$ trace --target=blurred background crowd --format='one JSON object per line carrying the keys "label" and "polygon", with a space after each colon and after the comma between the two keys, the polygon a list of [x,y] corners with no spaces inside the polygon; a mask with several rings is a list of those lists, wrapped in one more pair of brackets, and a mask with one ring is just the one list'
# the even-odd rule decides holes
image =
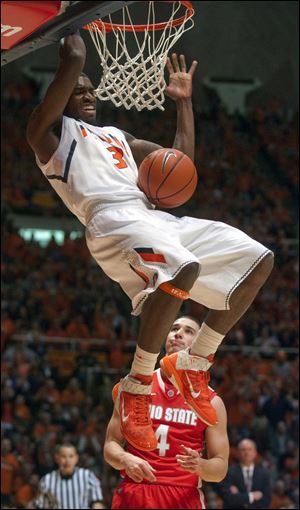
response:
{"label": "blurred background crowd", "polygon": [[[36,85],[29,81],[21,84],[7,84],[3,92],[4,129],[2,133],[1,158],[4,177],[2,184],[2,298],[1,341],[2,351],[1,374],[2,396],[1,498],[4,505],[16,508],[32,508],[40,477],[54,468],[53,449],[60,441],[70,441],[77,445],[80,456],[80,465],[92,469],[101,480],[107,506],[120,475],[103,461],[102,450],[106,425],[112,410],[111,387],[130,367],[136,338],[137,319],[130,315],[130,302],[118,286],[109,280],[91,258],[85,244],[84,235],[73,239],[67,231],[61,244],[54,237],[43,247],[33,238],[25,241],[13,219],[25,214],[44,218],[46,229],[49,216],[55,218],[59,229],[62,219],[70,215],[36,165],[24,135],[27,118],[36,103]],[[271,473],[273,492],[271,508],[298,508],[299,459],[298,454],[298,228],[297,204],[299,155],[298,150],[298,115],[273,98],[265,108],[252,110],[245,115],[228,115],[212,94],[209,110],[196,114],[196,163],[199,173],[198,187],[191,201],[172,213],[223,221],[241,229],[273,250],[275,254],[275,265],[272,275],[245,316],[227,336],[211,370],[211,384],[219,393],[227,407],[231,449],[230,462],[237,461],[237,444],[242,437],[251,437],[256,441],[260,461]],[[129,113],[101,105],[99,121],[105,125],[115,125],[132,134],[167,147],[172,146],[177,114],[169,103],[165,112]],[[222,508],[223,504],[214,483],[204,486],[208,508]],[[189,300],[181,310],[200,319],[204,318],[206,309]]]}

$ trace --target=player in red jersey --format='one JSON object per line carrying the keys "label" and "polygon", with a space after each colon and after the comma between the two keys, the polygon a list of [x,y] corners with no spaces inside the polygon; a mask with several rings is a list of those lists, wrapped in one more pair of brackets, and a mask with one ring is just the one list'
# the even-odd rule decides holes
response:
{"label": "player in red jersey", "polygon": [[[218,424],[209,428],[190,408],[170,380],[159,369],[154,372],[151,399],[151,417],[158,442],[156,449],[148,452],[137,449],[125,441],[120,428],[120,417],[116,408],[108,425],[104,449],[105,460],[113,467],[121,471],[123,480],[115,490],[112,505],[112,509],[134,509],[143,508],[154,509],[187,508],[200,509],[206,508],[204,495],[201,489],[202,481],[219,482],[225,477],[228,467],[229,444],[227,433],[227,417],[224,403],[214,390],[209,388],[211,403],[215,409],[218,417]],[[190,346],[200,327],[197,321],[188,316],[182,316],[174,322],[166,341],[165,349],[168,355],[177,352]],[[118,393],[118,384],[113,391],[113,399]],[[207,452],[207,459],[202,457],[205,448]]]}

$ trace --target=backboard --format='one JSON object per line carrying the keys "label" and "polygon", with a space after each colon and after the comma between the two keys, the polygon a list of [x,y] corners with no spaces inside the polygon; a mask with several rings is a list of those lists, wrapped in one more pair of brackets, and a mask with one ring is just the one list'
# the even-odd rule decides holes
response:
{"label": "backboard", "polygon": [[14,1],[1,1],[1,67],[35,50],[59,41],[63,37],[77,30],[96,19],[100,18],[116,11],[126,5],[136,3],[136,0],[128,0],[120,1],[116,0],[96,1],[72,1],[68,2],[58,1]]}

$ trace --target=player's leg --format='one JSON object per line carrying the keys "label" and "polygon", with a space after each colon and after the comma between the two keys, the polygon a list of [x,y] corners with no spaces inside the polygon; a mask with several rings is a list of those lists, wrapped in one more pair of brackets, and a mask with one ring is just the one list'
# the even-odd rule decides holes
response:
{"label": "player's leg", "polygon": [[190,352],[183,351],[164,358],[161,363],[162,368],[169,377],[173,377],[178,388],[199,417],[209,425],[214,425],[208,397],[207,386],[209,379],[207,372],[212,363],[214,354],[226,334],[243,315],[249,307],[262,286],[270,274],[273,266],[273,254],[265,247],[250,238],[242,232],[225,224],[189,219],[189,224],[185,230],[190,229],[190,237],[194,239],[196,230],[204,226],[203,235],[200,237],[197,248],[194,244],[194,253],[197,252],[201,266],[201,272],[191,291],[192,298],[210,308],[208,315],[191,347]]}
{"label": "player's leg", "polygon": [[91,253],[108,276],[117,281],[132,300],[135,315],[141,313],[141,321],[137,347],[130,374],[121,381],[116,403],[120,413],[122,432],[127,441],[140,449],[152,450],[156,447],[157,441],[152,429],[149,410],[152,376],[159,353],[171,326],[175,319],[182,302],[195,282],[199,273],[199,263],[196,257],[178,243],[178,236],[169,233],[168,226],[157,219],[157,213],[152,211],[127,208],[102,213],[87,228],[87,243]]}
{"label": "player's leg", "polygon": [[[213,355],[224,337],[245,313],[254,300],[260,289],[264,284],[268,278],[272,270],[274,263],[274,255],[270,251],[241,284],[236,289],[232,294],[229,300],[229,310],[210,310],[207,315],[204,323],[200,331],[191,348],[191,354],[195,354],[201,356]],[[217,341],[214,341],[214,332],[218,333],[215,337]],[[212,330],[205,329],[205,325]]]}
{"label": "player's leg", "polygon": [[[137,448],[144,450],[154,450],[157,445],[157,439],[154,433],[149,413],[149,403],[151,391],[152,376],[159,353],[181,306],[183,300],[159,289],[150,294],[143,306],[136,350],[129,376],[121,381],[119,396],[119,408],[121,408],[121,427],[124,437]],[[170,287],[188,293],[197,277],[199,270],[199,265],[194,262],[184,267],[174,279],[169,282]]]}
{"label": "player's leg", "polygon": [[[159,287],[156,291],[149,295],[143,306],[140,318],[140,327],[137,342],[140,348],[147,350],[148,352],[159,353],[180,308],[183,301],[180,297],[174,297],[160,288]],[[175,289],[179,289],[188,293],[192,287],[199,273],[199,264],[195,263],[190,263],[183,268],[174,279],[169,282]]]}

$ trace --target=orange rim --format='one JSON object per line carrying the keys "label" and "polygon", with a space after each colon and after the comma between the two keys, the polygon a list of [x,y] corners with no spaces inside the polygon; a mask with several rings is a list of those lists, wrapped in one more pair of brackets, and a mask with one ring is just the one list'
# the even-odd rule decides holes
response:
{"label": "orange rim", "polygon": [[[98,29],[102,31],[104,26],[106,33],[114,30],[121,29],[130,32],[141,32],[147,30],[153,30],[157,31],[165,29],[168,26],[177,26],[181,24],[185,21],[193,16],[194,10],[191,3],[187,0],[178,0],[186,9],[186,13],[182,16],[171,21],[170,20],[166,22],[150,24],[133,25],[121,24],[117,24],[106,22],[102,22],[101,20],[97,20],[81,28],[88,30],[96,31]],[[174,0],[164,0],[165,2],[170,3],[174,3]],[[97,29],[91,25],[97,24]]]}

